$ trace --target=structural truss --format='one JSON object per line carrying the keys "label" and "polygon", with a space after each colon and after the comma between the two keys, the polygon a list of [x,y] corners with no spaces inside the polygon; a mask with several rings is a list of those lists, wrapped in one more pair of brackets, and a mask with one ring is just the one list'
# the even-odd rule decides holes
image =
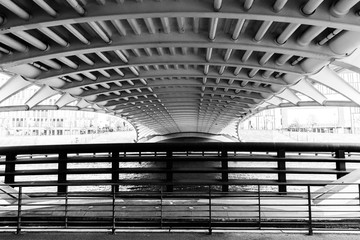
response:
{"label": "structural truss", "polygon": [[[63,109],[76,102],[76,109],[92,109],[123,117],[135,125],[140,138],[156,135],[191,132],[216,134],[232,132],[235,137],[237,123],[259,111],[270,107],[313,105],[341,105],[356,106],[360,104],[360,93],[339,76],[338,72],[344,69],[360,72],[360,55],[356,49],[360,44],[360,5],[357,0],[155,0],[0,0],[0,68],[15,75],[0,90],[0,102],[34,84],[41,88],[24,105],[27,110],[36,109],[43,100],[58,95],[58,99],[53,109]],[[345,96],[349,100],[344,102],[331,102],[314,87],[314,83],[324,85]],[[311,101],[304,102],[300,96],[307,96]]]}

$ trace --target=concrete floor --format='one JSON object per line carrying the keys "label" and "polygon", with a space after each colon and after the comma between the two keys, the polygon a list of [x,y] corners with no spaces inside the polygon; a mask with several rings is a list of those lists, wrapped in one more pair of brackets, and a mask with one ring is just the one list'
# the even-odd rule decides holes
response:
{"label": "concrete floor", "polygon": [[54,240],[99,240],[97,239],[106,240],[124,239],[129,240],[147,240],[151,239],[162,240],[215,240],[270,240],[301,240],[305,239],[314,240],[330,239],[343,240],[356,240],[360,239],[360,234],[337,233],[333,234],[316,234],[309,236],[304,233],[284,233],[280,232],[270,233],[250,233],[243,232],[239,233],[214,233],[211,235],[204,233],[117,233],[115,236],[107,233],[25,233],[20,235],[16,235],[12,233],[0,233],[0,240],[45,240],[49,239]]}

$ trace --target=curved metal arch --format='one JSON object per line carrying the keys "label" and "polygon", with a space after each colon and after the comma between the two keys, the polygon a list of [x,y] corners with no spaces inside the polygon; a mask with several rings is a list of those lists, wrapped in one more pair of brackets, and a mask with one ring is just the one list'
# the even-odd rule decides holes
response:
{"label": "curved metal arch", "polygon": [[[208,123],[206,123],[202,122],[201,125],[194,123],[195,117],[191,116],[187,117],[188,116],[183,116],[177,120],[182,120],[182,127],[176,127],[164,129],[164,126],[155,121],[153,116],[145,116],[141,115],[137,117],[136,115],[131,117],[131,119],[133,119],[138,122],[142,122],[146,123],[146,125],[152,128],[156,132],[158,132],[164,134],[169,131],[172,132],[182,132],[181,128],[185,127],[189,127],[189,126],[194,129],[205,129],[207,130],[202,132],[215,132],[219,131],[224,127],[220,127],[218,124],[224,125],[229,123],[233,119],[225,120],[221,120],[216,117],[213,119],[207,119]],[[210,129],[215,125],[214,129]]]}
{"label": "curved metal arch", "polygon": [[[154,124],[158,124],[160,126],[168,128],[171,128],[178,125],[175,123],[174,125],[173,123],[168,121],[170,119],[169,116],[164,115],[164,113],[162,112],[150,112],[146,111],[146,112],[142,109],[132,110],[130,118],[135,119],[135,118],[139,120],[144,119],[153,119],[151,120]],[[126,116],[127,115],[131,113],[126,112],[124,113],[121,114]]]}
{"label": "curved metal arch", "polygon": [[[210,96],[212,95],[210,94],[206,95],[202,96],[204,97],[198,98],[197,95],[195,99],[196,101],[203,102],[207,101],[218,102],[220,101],[239,104],[243,104],[242,106],[246,107],[247,106],[251,104],[246,104],[239,102],[238,102],[236,98],[232,98],[228,97],[227,98],[223,98],[219,95]],[[134,103],[148,100],[149,101],[156,101],[162,103],[166,103],[171,102],[174,100],[164,99],[160,99],[153,96],[149,96],[151,97],[138,97],[138,99],[134,98],[133,99],[129,99],[129,101],[123,101],[122,103],[126,104],[130,104]],[[194,99],[188,97],[190,96],[179,96],[178,99],[182,101],[180,102],[185,101],[194,100]],[[176,98],[174,98],[175,100],[176,102]]]}
{"label": "curved metal arch", "polygon": [[[212,112],[213,109],[223,109],[229,112],[237,112],[240,114],[244,113],[248,111],[244,107],[236,105],[230,105],[226,103],[210,104],[207,106],[202,107],[199,103],[197,105],[196,103],[186,104],[180,105],[175,102],[166,103],[167,106],[172,106],[171,110],[167,110],[162,103],[154,103],[156,102],[150,103],[145,103],[145,102],[140,105],[132,105],[128,106],[118,109],[114,109],[115,112],[120,114],[127,113],[131,113],[134,109],[139,110],[143,109],[148,110],[151,112],[152,110],[161,108],[160,112],[164,111],[165,112],[173,112],[187,110],[193,110],[197,112],[201,112],[206,113],[210,111]],[[172,105],[169,103],[173,103]]]}
{"label": "curved metal arch", "polygon": [[[217,114],[219,114],[219,110],[223,110],[227,112],[222,116],[225,117],[236,118],[237,113],[239,117],[241,114],[247,112],[240,108],[236,109],[227,107],[228,108],[220,107],[214,107],[203,109],[199,108],[199,106],[193,105],[191,106],[174,106],[171,110],[172,115],[171,116],[175,116],[172,114],[181,112],[182,113],[187,113],[192,116],[195,112],[198,115],[202,115],[204,116],[213,114],[213,112],[217,112]],[[153,110],[158,111],[158,105],[154,106],[142,107],[135,106],[121,109],[122,110],[121,112],[117,111],[115,112],[122,114],[135,114],[134,109],[137,110],[145,109],[145,110],[150,112],[155,111]],[[169,114],[167,118],[164,114],[164,118],[171,119],[171,118]],[[215,110],[217,111],[212,111]]]}
{"label": "curved metal arch", "polygon": [[127,118],[134,120],[139,124],[144,123],[142,124],[148,127],[152,127],[152,130],[163,133],[168,132],[172,132],[171,128],[172,129],[178,129],[178,127],[174,126],[164,119],[160,118],[158,117],[160,116],[154,116],[148,113],[140,112],[139,111],[132,113],[131,116],[127,116]]}
{"label": "curved metal arch", "polygon": [[133,85],[113,86],[110,88],[89,89],[78,95],[82,97],[86,97],[103,94],[119,91],[123,91],[127,90],[131,91],[135,91],[138,89],[143,90],[143,89],[147,90],[149,88],[174,87],[186,86],[191,87],[212,88],[228,89],[228,91],[237,91],[237,90],[268,94],[275,94],[276,92],[269,88],[263,88],[247,86],[247,85],[242,87],[241,85],[235,86],[235,84],[219,83],[214,82],[212,83],[207,82],[205,85],[202,80],[192,79],[181,80],[175,79],[171,80],[148,80],[148,83],[145,85],[141,83],[141,84],[134,83]]}
{"label": "curved metal arch", "polygon": [[46,81],[47,79],[64,77],[73,75],[74,74],[80,74],[99,71],[100,70],[126,69],[132,67],[149,67],[157,66],[161,67],[166,65],[171,66],[188,65],[203,66],[207,65],[217,67],[225,67],[236,68],[238,67],[246,69],[256,69],[260,71],[271,71],[289,74],[299,74],[297,75],[307,74],[297,65],[293,66],[289,64],[277,65],[273,61],[266,64],[262,65],[256,60],[243,62],[240,58],[232,57],[226,61],[219,55],[215,56],[213,55],[210,60],[207,60],[203,57],[192,55],[180,55],[153,56],[149,57],[143,56],[130,59],[127,64],[120,60],[112,61],[110,65],[104,62],[96,63],[92,65],[81,64],[75,69],[66,66],[62,66],[61,70],[43,72],[35,78],[37,80]]}
{"label": "curved metal arch", "polygon": [[133,119],[133,120],[143,124],[144,125],[150,128],[151,128],[152,131],[162,134],[170,133],[174,131],[178,131],[178,127],[176,126],[166,125],[164,121],[164,123],[157,121],[155,117],[153,116],[147,116],[147,118],[145,118],[145,117],[141,119],[136,117],[137,116],[134,116],[130,118]]}
{"label": "curved metal arch", "polygon": [[[206,118],[206,121],[196,122],[196,120],[199,114],[201,115],[201,113],[196,114],[192,114],[187,111],[181,112],[176,112],[172,114],[172,119],[177,122],[180,120],[183,126],[185,119],[188,119],[190,124],[194,124],[201,125],[201,128],[208,128],[210,132],[211,125],[215,124],[215,122],[220,123],[225,125],[236,119],[233,114],[223,113],[220,111],[216,114],[213,113],[208,115],[204,115],[201,117]],[[149,121],[149,118],[153,122],[152,127],[157,131],[161,131],[157,128],[161,128],[165,126],[171,127],[175,128],[168,122],[168,118],[164,117],[163,119],[159,114],[152,115],[151,113],[147,113],[145,116],[143,111],[131,111],[131,118],[137,121]],[[155,117],[159,121],[154,121]],[[163,123],[161,127],[159,123]],[[222,125],[218,127],[223,128]]]}
{"label": "curved metal arch", "polygon": [[[184,109],[189,106],[191,106],[191,110],[192,109],[196,108],[199,112],[205,111],[205,113],[214,109],[221,109],[226,108],[228,111],[233,112],[237,112],[240,114],[235,114],[234,117],[238,117],[247,112],[249,111],[243,106],[239,106],[239,104],[223,103],[218,103],[214,106],[213,107],[210,101],[207,106],[203,105],[205,107],[202,107],[201,103],[204,103],[204,101],[200,102],[200,101],[197,103],[192,100],[191,103],[186,104],[186,102],[183,102],[179,107],[179,103],[175,101],[171,102],[166,102],[166,104],[169,108],[169,106],[173,109],[179,108],[183,107]],[[160,107],[164,107],[163,103],[155,102],[150,102],[142,101],[144,102],[139,105],[130,105],[128,104],[123,107],[120,106],[122,105],[117,105],[117,106],[113,111],[120,114],[125,113],[131,113],[132,109],[135,109],[141,107],[153,106]]]}
{"label": "curved metal arch", "polygon": [[[90,98],[92,102],[100,102],[104,101],[115,100],[132,97],[137,97],[146,95],[163,94],[170,92],[171,95],[172,91],[171,90],[175,91],[175,93],[180,93],[179,89],[182,90],[187,91],[187,93],[213,94],[218,95],[223,95],[233,97],[239,97],[257,100],[261,100],[269,97],[274,94],[269,92],[265,93],[264,92],[260,93],[254,93],[252,92],[248,94],[241,92],[248,91],[247,89],[242,89],[242,91],[237,92],[236,90],[232,91],[225,90],[227,87],[222,88],[218,86],[206,86],[202,87],[201,85],[188,86],[184,87],[184,85],[178,84],[174,85],[170,85],[171,88],[168,86],[161,85],[160,87],[152,87],[153,90],[151,92],[147,87],[140,92],[135,90],[135,94],[131,92],[121,93],[120,95],[114,94],[111,96],[107,96],[101,95],[105,93],[96,93],[91,95],[83,94],[78,96],[87,99],[90,97],[97,97],[95,98]],[[118,89],[114,89],[110,92],[123,90],[120,88]],[[213,90],[209,90],[210,87]]]}
{"label": "curved metal arch", "polygon": [[290,39],[285,43],[280,45],[275,42],[272,36],[267,36],[259,43],[255,42],[250,38],[240,38],[236,41],[232,40],[229,35],[222,33],[217,34],[216,40],[211,41],[207,35],[187,32],[182,34],[178,33],[174,33],[170,35],[165,33],[161,34],[149,34],[137,35],[129,37],[114,36],[111,43],[106,43],[97,39],[84,48],[83,44],[75,43],[66,48],[62,46],[52,45],[45,52],[37,49],[32,49],[25,55],[20,52],[15,52],[10,55],[3,56],[0,60],[0,65],[4,68],[9,68],[18,65],[76,55],[81,54],[88,54],[96,52],[106,52],[118,50],[123,50],[143,48],[165,48],[176,47],[199,48],[207,48],[228,49],[267,52],[274,52],[280,54],[300,56],[306,58],[322,60],[328,60],[336,56],[341,57],[341,55],[336,55],[326,46],[311,44],[307,46],[301,46],[295,41]]}
{"label": "curved metal arch", "polygon": [[[220,110],[224,109],[228,110],[228,113],[232,112],[231,113],[234,118],[239,117],[249,112],[246,108],[233,106],[235,107],[222,108],[220,107],[202,108],[198,106],[195,105],[191,106],[181,106],[179,107],[175,106],[171,106],[171,110],[165,110],[167,109],[162,110],[156,109],[159,107],[160,109],[160,105],[153,110],[167,112],[165,113],[170,114],[170,117],[174,115],[171,114],[175,113],[175,110],[179,111],[180,110],[184,111],[185,110],[192,110],[191,115],[194,115],[194,113],[197,112],[195,115],[208,114],[212,114],[211,110],[212,111],[220,109]],[[114,111],[117,113],[122,114],[126,113],[130,114],[134,114],[133,109],[140,109],[147,110],[145,111],[152,109],[149,107],[140,107],[136,106],[132,107],[131,106],[123,107],[118,106]]]}
{"label": "curved metal arch", "polygon": [[157,132],[163,134],[170,133],[175,131],[179,131],[179,127],[177,126],[172,126],[171,124],[167,123],[165,119],[160,121],[158,118],[160,116],[144,115],[140,115],[137,113],[133,114],[135,115],[132,114],[130,118],[130,115],[128,118],[141,124],[148,127],[149,129],[150,127],[152,131]]}
{"label": "curved metal arch", "polygon": [[[359,25],[354,22],[354,18],[358,18],[355,14],[351,15],[345,15],[340,18],[332,16],[329,12],[329,4],[325,4],[319,5],[315,12],[305,18],[301,10],[303,2],[295,1],[289,1],[280,12],[274,12],[273,7],[273,2],[269,1],[262,2],[254,1],[250,12],[240,6],[242,5],[236,0],[231,0],[223,1],[221,11],[214,10],[211,2],[186,0],[172,1],[170,7],[165,4],[157,4],[153,2],[146,2],[136,3],[126,2],[119,5],[108,0],[105,5],[92,4],[86,6],[86,14],[82,16],[70,8],[66,9],[62,14],[54,18],[45,14],[35,14],[27,21],[11,18],[5,22],[2,32],[7,33],[13,31],[36,29],[40,23],[45,27],[50,27],[74,23],[74,18],[76,23],[85,23],[93,21],[101,21],[125,19],[164,18],[170,17],[207,18],[219,18],[242,19],[264,21],[273,21],[273,15],[277,16],[278,21],[285,22],[319,26],[335,28],[340,28],[352,31],[360,31]],[[118,7],[127,5],[125,8]]]}
{"label": "curved metal arch", "polygon": [[[220,94],[218,93],[216,94],[212,92],[208,92],[207,95],[211,95],[213,94],[212,98],[214,98],[214,96],[225,96],[220,98],[220,100],[226,101],[232,99],[230,100],[249,105],[254,105],[258,103],[264,99],[256,99],[260,101],[257,102],[249,97],[238,96],[231,94],[222,93]],[[114,106],[121,105],[122,101],[116,101],[120,98],[117,96],[113,96],[115,97],[103,98],[97,100],[93,100],[94,103],[102,105],[101,103],[103,102],[107,102],[104,106],[105,107],[109,107]],[[198,91],[193,90],[191,91],[187,91],[189,92],[184,91],[180,94],[178,95],[181,95],[186,98],[192,98],[191,96],[197,95]],[[163,91],[165,92],[157,92],[156,95],[173,95],[177,92],[167,92]],[[144,96],[140,94],[139,94],[138,95],[134,95],[130,96],[133,97]],[[199,96],[195,98],[201,100],[201,96],[199,94]],[[124,100],[123,99],[123,103],[127,103],[130,101]],[[138,100],[135,97],[136,101],[140,101],[142,100]],[[180,98],[182,97],[180,96],[176,95]],[[108,102],[112,101],[111,103]]]}
{"label": "curved metal arch", "polygon": [[[221,75],[217,72],[212,69],[210,69],[207,75],[203,75],[203,71],[196,69],[182,69],[178,70],[148,71],[142,73],[141,76],[136,76],[130,73],[123,77],[113,76],[107,78],[103,76],[99,76],[96,82],[91,80],[85,79],[80,82],[75,81],[64,86],[61,79],[61,85],[58,83],[53,84],[53,82],[47,83],[50,85],[61,90],[78,89],[82,87],[86,87],[106,83],[106,84],[120,81],[122,85],[131,87],[132,85],[126,82],[129,80],[132,81],[134,80],[139,81],[140,78],[146,79],[171,78],[211,78],[213,79],[228,80],[228,85],[231,86],[234,82],[243,81],[247,81],[256,83],[282,87],[287,85],[288,83],[281,78],[269,77],[271,78],[264,78],[256,75],[252,78],[249,79],[246,73],[241,72],[236,77],[232,72],[226,71]],[[46,84],[46,81],[42,82],[39,82],[39,84]]]}

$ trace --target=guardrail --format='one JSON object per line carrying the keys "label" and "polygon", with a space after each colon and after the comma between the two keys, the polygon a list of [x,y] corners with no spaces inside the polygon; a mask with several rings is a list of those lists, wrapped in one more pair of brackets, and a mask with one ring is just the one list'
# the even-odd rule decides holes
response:
{"label": "guardrail", "polygon": [[[60,230],[88,229],[94,231],[108,231],[113,233],[126,229],[157,229],[169,231],[173,229],[202,229],[210,233],[214,230],[299,230],[306,231],[311,235],[315,231],[335,231],[344,230],[359,231],[359,218],[360,204],[358,199],[349,196],[355,194],[359,195],[359,191],[332,192],[337,196],[316,205],[311,197],[315,193],[310,185],[305,186],[307,191],[294,192],[281,195],[272,191],[261,191],[263,185],[257,185],[257,190],[251,191],[232,192],[226,194],[213,190],[212,186],[207,186],[208,190],[192,192],[167,192],[163,191],[141,192],[116,192],[114,186],[112,192],[71,192],[60,196],[52,193],[42,193],[34,192],[32,198],[21,198],[22,187],[19,187],[19,198],[12,203],[0,204],[0,230],[5,231],[14,231],[19,234],[23,231]],[[360,185],[352,184],[359,190]]]}
{"label": "guardrail", "polygon": [[[360,167],[360,145],[322,144],[228,143],[157,144],[113,144],[15,147],[0,148],[0,181],[4,182],[3,187],[11,187],[15,191],[9,192],[0,187],[0,199],[4,199],[0,207],[0,225],[5,229],[15,228],[19,232],[23,229],[55,228],[60,229],[83,228],[101,228],[115,230],[128,227],[167,228],[197,228],[206,229],[210,232],[214,229],[262,229],[266,228],[305,229],[312,233],[313,229],[358,229],[358,220],[360,216],[359,199],[359,186],[356,182],[333,183],[337,179]],[[316,198],[320,187],[327,185],[342,186],[337,188],[330,188],[321,194],[328,196],[319,202]],[[356,188],[349,191],[350,185]]]}

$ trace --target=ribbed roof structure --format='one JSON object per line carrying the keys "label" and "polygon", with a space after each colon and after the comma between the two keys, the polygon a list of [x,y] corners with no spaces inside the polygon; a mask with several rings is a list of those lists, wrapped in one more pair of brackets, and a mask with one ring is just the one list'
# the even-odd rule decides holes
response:
{"label": "ribbed roof structure", "polygon": [[[191,132],[195,133],[228,134],[236,136],[236,124],[262,109],[283,106],[328,105],[358,106],[360,102],[360,93],[339,76],[338,72],[344,69],[360,72],[360,56],[357,49],[360,45],[360,4],[355,0],[154,0],[0,0],[0,68],[15,75],[0,90],[0,102],[33,85],[41,87],[24,105],[26,110],[37,109],[42,101],[59,94],[55,109],[73,108],[107,112],[128,119],[136,128],[140,139],[149,136]],[[313,84],[321,84],[344,95],[349,101],[331,102],[315,88]],[[311,100],[303,101],[301,95]],[[76,101],[76,106],[68,105]]]}

